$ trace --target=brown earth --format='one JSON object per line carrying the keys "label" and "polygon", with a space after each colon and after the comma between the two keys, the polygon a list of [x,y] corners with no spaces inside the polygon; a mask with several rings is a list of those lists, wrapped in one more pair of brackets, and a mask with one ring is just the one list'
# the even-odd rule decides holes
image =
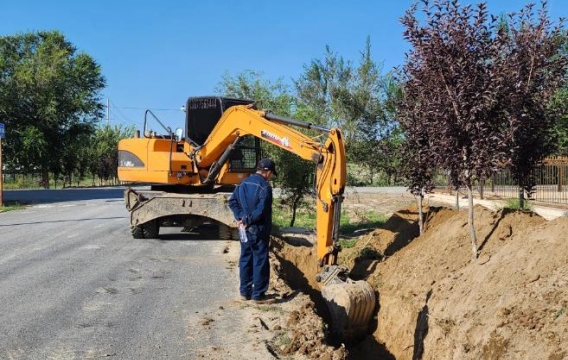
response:
{"label": "brown earth", "polygon": [[429,203],[424,236],[418,236],[417,213],[411,197],[398,195],[367,195],[361,196],[347,196],[344,208],[354,217],[363,216],[365,208],[392,214],[385,225],[359,236],[356,246],[342,251],[340,260],[352,269],[352,277],[366,279],[378,293],[378,309],[371,334],[361,341],[347,345],[330,345],[327,338],[326,313],[313,280],[317,271],[312,234],[287,234],[273,238],[272,290],[286,298],[286,306],[277,310],[282,323],[266,343],[275,358],[290,359],[568,359],[568,253],[568,217],[548,221],[535,214],[502,210],[495,212],[475,205],[475,227],[480,249],[479,257],[473,260],[467,220],[467,209],[459,211]]}

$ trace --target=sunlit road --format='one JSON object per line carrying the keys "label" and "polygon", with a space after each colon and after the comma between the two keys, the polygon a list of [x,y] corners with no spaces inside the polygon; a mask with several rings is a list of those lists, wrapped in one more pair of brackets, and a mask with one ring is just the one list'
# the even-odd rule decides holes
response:
{"label": "sunlit road", "polygon": [[[0,213],[0,359],[69,359],[110,358],[123,359],[206,358],[207,348],[222,340],[201,331],[200,318],[208,313],[230,308],[232,302],[238,296],[236,272],[232,265],[237,257],[234,244],[215,239],[216,231],[199,235],[179,233],[179,229],[162,229],[160,240],[134,240],[129,235],[127,214],[122,199],[122,189],[102,190],[102,194],[91,189],[87,195],[79,190],[72,196],[62,193],[53,196],[71,196],[62,200],[34,201],[35,205],[21,210]],[[225,324],[224,331],[237,333],[238,319]],[[12,192],[5,199],[16,196]]]}

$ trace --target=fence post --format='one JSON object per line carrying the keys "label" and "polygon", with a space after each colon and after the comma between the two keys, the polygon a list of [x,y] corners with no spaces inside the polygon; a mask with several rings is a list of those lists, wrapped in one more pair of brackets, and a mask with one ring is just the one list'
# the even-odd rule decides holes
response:
{"label": "fence post", "polygon": [[557,190],[558,192],[562,192],[563,185],[564,171],[564,166],[562,165],[558,165],[558,183]]}

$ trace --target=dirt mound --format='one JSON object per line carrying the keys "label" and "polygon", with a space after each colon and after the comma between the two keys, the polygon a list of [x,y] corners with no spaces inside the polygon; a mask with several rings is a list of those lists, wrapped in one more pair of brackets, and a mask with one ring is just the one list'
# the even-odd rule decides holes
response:
{"label": "dirt mound", "polygon": [[[341,258],[352,270],[353,277],[366,279],[380,295],[375,331],[360,343],[346,349],[326,346],[324,338],[317,346],[319,354],[329,358],[368,359],[563,359],[568,357],[568,343],[561,340],[568,336],[568,248],[565,243],[568,231],[568,218],[547,221],[537,215],[504,211],[493,212],[482,207],[475,206],[475,227],[481,255],[473,261],[466,210],[459,211],[441,207],[430,207],[426,213],[425,235],[418,236],[416,206],[408,206],[394,213],[384,226],[361,237],[355,247],[343,250]],[[286,276],[293,289],[306,292],[315,305],[304,307],[308,311],[294,316],[311,325],[297,326],[296,335],[315,332],[310,317],[323,316],[313,282],[316,273],[314,248],[306,241],[289,242],[278,240],[274,242],[274,252],[280,267],[279,276]],[[315,328],[322,337],[325,332],[325,326]],[[287,356],[297,355],[300,348],[296,346],[297,350],[288,352]]]}

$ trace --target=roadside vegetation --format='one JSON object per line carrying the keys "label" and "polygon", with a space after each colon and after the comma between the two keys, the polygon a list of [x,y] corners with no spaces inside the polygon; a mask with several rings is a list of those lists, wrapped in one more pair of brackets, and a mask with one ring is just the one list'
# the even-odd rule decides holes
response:
{"label": "roadside vegetation", "polygon": [[[420,200],[431,190],[439,173],[450,188],[467,188],[470,199],[472,189],[503,167],[509,168],[515,183],[529,194],[536,184],[530,170],[548,156],[568,156],[568,40],[565,23],[548,18],[546,2],[525,6],[509,16],[488,13],[486,5],[462,6],[457,1],[439,0],[431,2],[423,0],[410,7],[401,20],[405,31],[399,35],[411,45],[403,65],[386,70],[373,54],[371,38],[361,39],[362,47],[358,59],[352,62],[326,45],[320,58],[306,59],[302,73],[295,80],[267,79],[261,71],[247,70],[237,74],[218,74],[220,81],[215,91],[217,95],[254,99],[258,108],[328,128],[336,127],[342,130],[348,161],[347,183],[351,186],[404,185]],[[71,43],[61,32],[54,30],[0,36],[0,117],[6,126],[6,136],[3,140],[3,162],[6,188],[52,188],[117,184],[117,141],[133,134],[135,128],[105,124],[102,92],[106,85],[103,65]],[[301,226],[302,202],[313,194],[314,165],[264,142],[263,153],[275,159],[281,175],[275,179],[274,186],[284,190],[280,203],[291,211],[291,225]],[[312,130],[299,129],[316,140],[322,135]],[[476,253],[476,237],[472,230],[472,251]],[[180,94],[181,100],[189,94]]]}
{"label": "roadside vegetation", "polygon": [[505,203],[504,208],[505,209],[516,211],[524,211],[528,212],[532,211],[532,206],[529,204],[525,204],[527,203],[521,204],[521,202],[517,199],[507,199]]}
{"label": "roadside vegetation", "polygon": [[[378,213],[372,210],[364,210],[360,212],[342,212],[340,220],[340,237],[348,238],[359,231],[377,228],[383,225],[388,220],[387,216]],[[293,215],[291,209],[287,207],[276,204],[273,207],[273,225],[280,228],[287,227],[296,227],[305,228],[312,231],[315,227],[316,217],[314,210],[306,205],[296,212],[296,218],[294,224],[290,224]],[[350,242],[346,241],[347,245]]]}
{"label": "roadside vegetation", "polygon": [[7,201],[3,201],[3,206],[0,206],[0,212],[5,212],[15,210],[19,210],[24,208],[26,206],[18,202]]}

